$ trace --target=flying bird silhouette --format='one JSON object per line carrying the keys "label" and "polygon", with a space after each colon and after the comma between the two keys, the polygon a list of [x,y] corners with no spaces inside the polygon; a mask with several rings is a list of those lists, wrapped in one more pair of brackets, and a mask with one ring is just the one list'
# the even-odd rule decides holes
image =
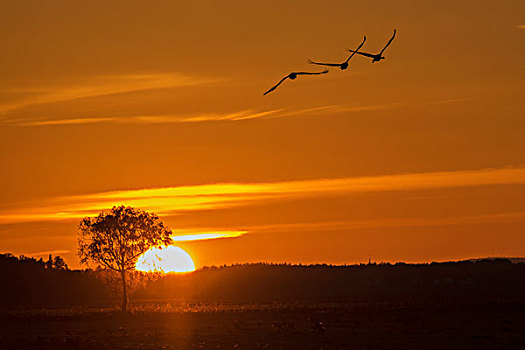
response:
{"label": "flying bird silhouette", "polygon": [[372,58],[372,63],[377,62],[383,59],[385,59],[386,58],[382,56],[383,53],[393,40],[396,34],[396,29],[394,29],[394,31],[393,35],[385,46],[381,51],[381,52],[377,54],[373,54],[364,52],[357,52],[357,49],[356,51],[348,49],[346,50],[348,51],[359,54],[360,55]]}
{"label": "flying bird silhouette", "polygon": [[359,49],[363,46],[366,41],[366,36],[365,36],[362,42],[357,48],[354,52],[353,50],[352,53],[347,59],[347,60],[342,63],[338,64],[339,63],[327,63],[315,62],[311,60],[307,60],[308,63],[311,64],[326,66],[336,67],[340,67],[341,70],[344,70],[348,68],[348,63],[351,58],[356,54],[354,53],[358,53]]}
{"label": "flying bird silhouette", "polygon": [[274,86],[262,94],[264,95],[268,94],[274,90],[288,78],[292,80],[296,79],[298,75],[319,75],[328,73],[328,69],[323,70],[325,71],[319,72],[293,72],[283,78]]}

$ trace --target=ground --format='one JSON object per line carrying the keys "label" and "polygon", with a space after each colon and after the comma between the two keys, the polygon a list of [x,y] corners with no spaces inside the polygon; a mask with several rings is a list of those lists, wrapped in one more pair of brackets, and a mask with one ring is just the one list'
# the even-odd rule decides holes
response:
{"label": "ground", "polygon": [[525,349],[525,303],[521,301],[446,301],[442,300],[408,301],[353,300],[342,302],[311,303],[305,302],[288,303],[184,304],[150,304],[134,306],[132,313],[123,314],[117,311],[104,309],[31,310],[1,311],[0,349],[7,349],[364,349]]}

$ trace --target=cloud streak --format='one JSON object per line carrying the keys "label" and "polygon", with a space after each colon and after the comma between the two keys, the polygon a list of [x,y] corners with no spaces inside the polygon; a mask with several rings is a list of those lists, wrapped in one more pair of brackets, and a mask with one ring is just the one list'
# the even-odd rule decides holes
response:
{"label": "cloud streak", "polygon": [[16,123],[13,125],[20,126],[49,126],[68,125],[91,124],[106,122],[114,121],[116,118],[78,118],[74,119],[63,119],[51,120],[35,121],[24,123]]}
{"label": "cloud streak", "polygon": [[[36,88],[25,91],[34,95],[31,97],[0,105],[0,112],[7,112],[33,105],[68,101],[85,98],[96,97],[147,90],[162,89],[207,84],[219,81],[218,79],[191,77],[179,74],[171,73],[157,73],[153,74],[140,74],[97,76],[88,81],[78,83],[67,86],[51,86]],[[16,92],[24,92],[24,90],[20,90]]]}
{"label": "cloud streak", "polygon": [[244,235],[249,231],[231,231],[211,230],[213,231],[205,230],[206,231],[198,230],[174,230],[173,233],[174,233],[171,237],[174,242],[185,242],[203,240],[207,240],[227,238],[236,238]]}
{"label": "cloud streak", "polygon": [[300,232],[325,230],[331,230],[335,231],[344,230],[373,228],[390,227],[406,227],[459,225],[466,224],[510,223],[521,222],[525,222],[525,211],[510,212],[496,213],[477,215],[453,216],[441,218],[419,218],[397,219],[385,219],[363,220],[339,221],[276,224],[251,226],[244,227],[249,232]]}
{"label": "cloud streak", "polygon": [[69,250],[48,250],[50,251],[45,251],[29,253],[24,254],[24,255],[29,256],[34,256],[38,257],[43,256],[54,255],[67,254],[72,252]]}
{"label": "cloud streak", "polygon": [[50,126],[107,123],[136,124],[159,124],[182,123],[191,123],[211,121],[235,121],[261,118],[265,116],[277,113],[283,110],[272,110],[259,112],[248,110],[238,112],[221,114],[215,113],[192,115],[168,115],[146,116],[120,117],[81,118],[63,119],[20,122],[15,121],[12,125],[19,126]]}
{"label": "cloud streak", "polygon": [[54,221],[77,220],[83,217],[94,215],[115,205],[127,205],[153,211],[163,216],[176,215],[183,212],[209,210],[251,205],[289,199],[296,199],[369,192],[408,191],[428,189],[498,185],[525,184],[525,168],[499,168],[461,171],[402,174],[362,177],[304,180],[264,183],[227,183],[172,187],[113,191],[76,196],[57,197],[11,209],[0,210],[0,224],[5,223],[36,221]]}
{"label": "cloud streak", "polygon": [[438,105],[463,102],[469,99],[465,98],[456,98],[443,100],[415,103],[406,103],[396,102],[374,105],[330,105],[299,109],[275,109],[263,111],[249,110],[245,110],[227,113],[209,113],[182,115],[160,115],[138,116],[106,117],[93,117],[28,121],[22,122],[15,120],[6,121],[12,125],[26,127],[76,125],[103,123],[146,124],[188,123],[229,121],[231,122],[258,119],[272,119],[298,116],[314,114],[330,114],[364,112],[386,110],[414,106],[423,106]]}

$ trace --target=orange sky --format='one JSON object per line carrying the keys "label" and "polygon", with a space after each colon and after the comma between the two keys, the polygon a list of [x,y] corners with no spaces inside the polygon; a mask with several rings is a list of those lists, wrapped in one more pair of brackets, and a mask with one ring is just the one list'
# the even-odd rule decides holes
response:
{"label": "orange sky", "polygon": [[[353,263],[367,261],[369,254],[377,261],[432,261],[487,256],[525,256],[525,3],[521,1],[373,1],[83,1],[8,1],[0,2],[0,163],[0,251],[37,256],[51,252],[64,256],[70,265],[77,268],[76,227],[82,216],[92,214],[116,204],[127,204],[159,213],[180,238],[176,244],[191,253],[197,266],[253,261]],[[396,28],[398,33],[382,62],[371,64],[369,59],[354,56],[347,71],[334,70],[322,77],[298,77],[263,98],[261,94],[292,70],[322,70],[305,62],[307,58],[339,63],[346,59],[345,47],[355,47],[367,36],[363,51],[378,52]],[[189,234],[208,239],[187,241]]]}

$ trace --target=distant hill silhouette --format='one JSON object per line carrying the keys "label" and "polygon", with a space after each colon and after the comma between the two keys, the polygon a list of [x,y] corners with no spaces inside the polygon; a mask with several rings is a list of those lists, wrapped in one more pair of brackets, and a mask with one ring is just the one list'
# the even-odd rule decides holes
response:
{"label": "distant hill silhouette", "polygon": [[[315,265],[267,264],[263,263],[204,268],[189,274],[168,274],[147,283],[132,295],[132,301],[147,300],[183,300],[191,302],[222,301],[240,302],[247,301],[263,302],[284,301],[319,301],[402,298],[414,300],[419,298],[496,299],[525,299],[525,264],[521,260],[496,258],[456,262],[421,264],[369,264],[343,266]],[[57,307],[113,305],[112,293],[93,271],[68,271],[57,258],[46,261],[23,257],[16,257],[10,254],[0,254],[0,308]],[[49,265],[50,260],[58,262],[58,266]]]}

